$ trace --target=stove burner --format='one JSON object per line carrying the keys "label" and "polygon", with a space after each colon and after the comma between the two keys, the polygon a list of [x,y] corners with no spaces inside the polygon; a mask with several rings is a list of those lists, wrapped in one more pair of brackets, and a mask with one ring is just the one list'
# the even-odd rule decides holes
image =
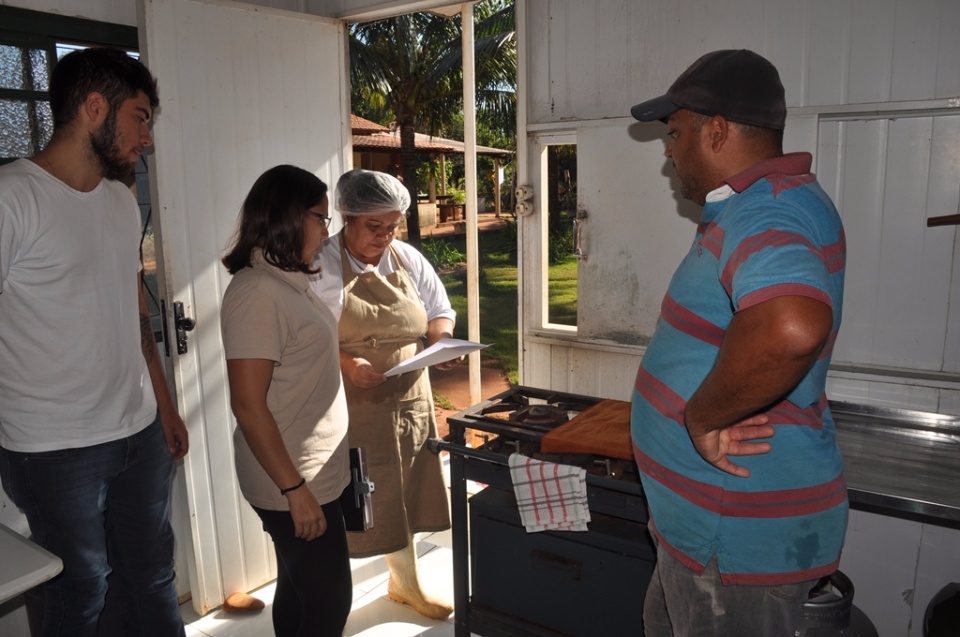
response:
{"label": "stove burner", "polygon": [[569,420],[569,413],[565,408],[551,405],[531,405],[517,410],[511,414],[510,421],[518,423],[541,426],[557,426],[566,422]]}
{"label": "stove burner", "polygon": [[529,399],[525,396],[516,394],[507,397],[495,403],[482,408],[478,412],[482,415],[487,415],[508,412],[513,412],[529,405]]}

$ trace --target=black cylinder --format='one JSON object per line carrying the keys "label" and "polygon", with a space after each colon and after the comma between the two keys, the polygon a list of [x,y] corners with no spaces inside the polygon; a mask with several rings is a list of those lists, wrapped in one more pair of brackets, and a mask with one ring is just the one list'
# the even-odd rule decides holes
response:
{"label": "black cylinder", "polygon": [[923,627],[923,637],[955,637],[960,634],[960,583],[952,582],[941,589],[932,599],[925,611]]}
{"label": "black cylinder", "polygon": [[803,617],[796,633],[796,637],[879,637],[876,629],[871,621],[860,609],[853,605],[854,589],[852,582],[839,570],[828,577],[822,578],[811,591],[808,601],[803,605]]}

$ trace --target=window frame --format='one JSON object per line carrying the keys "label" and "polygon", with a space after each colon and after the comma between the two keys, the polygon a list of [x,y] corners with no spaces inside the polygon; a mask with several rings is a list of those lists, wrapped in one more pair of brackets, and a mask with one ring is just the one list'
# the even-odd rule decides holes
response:
{"label": "window frame", "polygon": [[[548,192],[549,188],[548,151],[551,146],[578,146],[578,138],[576,130],[562,130],[538,134],[535,139],[538,150],[538,169],[534,178],[536,192],[543,193],[539,205],[541,214],[539,232],[542,247],[539,261],[540,269],[540,316],[538,332],[551,332],[569,336],[578,334],[578,326],[551,322],[549,308],[550,281],[549,268],[549,225],[550,217]],[[578,263],[578,287],[580,270]],[[579,320],[579,306],[577,314]]]}

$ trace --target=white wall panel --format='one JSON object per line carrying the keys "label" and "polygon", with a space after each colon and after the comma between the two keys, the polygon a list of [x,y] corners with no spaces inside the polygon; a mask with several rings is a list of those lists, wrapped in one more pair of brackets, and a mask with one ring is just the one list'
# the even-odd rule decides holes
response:
{"label": "white wall panel", "polygon": [[719,48],[751,48],[769,57],[782,73],[789,106],[823,106],[891,100],[933,99],[960,95],[960,72],[955,61],[960,58],[960,4],[952,0],[813,0],[806,2],[785,2],[781,0],[738,0],[722,3],[699,0],[654,1],[606,0],[599,4],[566,0],[528,1],[529,33],[537,43],[531,47],[528,116],[531,124],[628,116],[628,107],[646,97],[662,93],[683,69],[702,53]]}
{"label": "white wall panel", "polygon": [[550,350],[549,381],[543,386],[555,389],[564,388],[560,391],[574,392],[574,389],[571,384],[571,379],[570,370],[571,360],[574,350],[570,348],[552,346]]}
{"label": "white wall panel", "polygon": [[[942,117],[935,119],[931,147],[930,186],[928,190],[927,215],[931,217],[960,213],[960,134],[960,117]],[[946,372],[960,374],[960,226],[942,226],[928,229],[928,234],[951,246],[947,250],[952,255],[949,261],[939,261],[930,265],[944,276],[948,277],[949,283],[945,293],[949,297],[944,339],[943,359],[941,369]],[[960,406],[946,413],[960,414]]]}
{"label": "white wall panel", "polygon": [[850,517],[840,568],[852,581],[855,589],[854,604],[864,611],[874,624],[880,637],[922,637],[924,613],[932,598],[947,583],[957,581],[960,573],[960,530],[925,524],[853,510]]}
{"label": "white wall panel", "polygon": [[921,637],[924,614],[932,598],[947,583],[960,581],[960,530],[928,525],[923,525],[917,570],[917,575],[912,603],[913,608],[910,637]]}
{"label": "white wall panel", "polygon": [[567,383],[573,393],[591,396],[600,396],[599,378],[600,362],[601,356],[595,351],[576,348],[569,350],[569,363]]}
{"label": "white wall panel", "polygon": [[791,78],[786,93],[788,104],[808,104],[808,77],[807,68],[810,63],[809,54],[810,45],[806,36],[813,6],[812,2],[768,2],[764,8],[765,30],[763,44],[760,48],[770,59],[775,60],[779,72],[783,78]]}
{"label": "white wall panel", "polygon": [[[613,0],[588,6],[575,0],[526,1],[529,92],[526,115],[533,131],[575,130],[578,144],[579,204],[590,215],[584,224],[586,261],[580,265],[578,339],[582,342],[608,339],[621,344],[637,344],[652,331],[673,268],[687,248],[699,210],[674,195],[674,170],[663,158],[662,126],[633,123],[628,106],[661,93],[700,52],[726,47],[748,47],[767,55],[779,68],[791,110],[784,150],[811,150],[820,180],[837,202],[846,225],[849,249],[845,317],[834,361],[950,372],[960,369],[960,270],[956,228],[924,229],[925,217],[957,212],[960,151],[954,118],[933,112],[925,119],[818,121],[822,114],[841,111],[851,103],[865,103],[867,112],[889,100],[908,102],[908,108],[922,108],[925,100],[960,95],[959,3],[948,0],[813,0],[796,4],[777,0],[734,0],[734,7],[695,0],[625,2]],[[874,390],[868,377],[858,382],[861,397],[896,403],[898,387],[903,400],[938,409],[948,389],[889,382]],[[538,333],[540,317],[524,312],[526,333]],[[524,281],[529,285],[529,262],[525,261]],[[549,376],[568,386],[554,369]]]}
{"label": "white wall panel", "polygon": [[[883,167],[881,161],[886,149],[885,128],[880,121],[850,128],[844,123],[832,122],[821,125],[817,173],[827,191],[838,202],[848,239],[848,250],[844,300],[844,313],[839,342],[834,352],[834,361],[853,361],[869,356],[872,350],[873,334],[871,329],[878,283],[875,278],[881,255],[875,247],[880,245],[882,226],[882,197],[877,178]],[[848,161],[848,157],[856,157],[857,161]]]}
{"label": "white wall panel", "polygon": [[[850,70],[850,57],[846,43],[852,18],[850,2],[836,2],[832,0],[813,0],[809,9],[810,20],[805,25],[804,41],[807,60],[805,83],[807,90],[803,102],[796,102],[791,87],[798,83],[797,78],[781,74],[788,98],[788,106],[800,104],[807,105],[840,104],[845,102],[847,91],[845,86]],[[815,32],[815,36],[811,37],[811,32]]]}
{"label": "white wall panel", "polygon": [[[532,52],[531,82],[528,118],[530,123],[628,116],[630,106],[652,91],[663,92],[674,78],[702,52],[718,48],[763,47],[765,38],[763,1],[742,0],[736,13],[728,11],[727,5],[706,0],[679,0],[675,2],[638,2],[630,0],[606,0],[601,4],[552,0],[548,2],[529,2],[530,24],[535,24],[537,45]],[[696,15],[696,20],[683,18]]]}
{"label": "white wall panel", "polygon": [[895,0],[856,0],[849,4],[849,31],[837,43],[846,49],[849,63],[843,103],[871,103],[889,100],[894,46],[894,35],[897,23],[897,4]]}
{"label": "white wall panel", "polygon": [[[941,4],[938,0],[919,0],[908,7],[899,5],[896,10],[896,29],[891,40],[891,86],[888,98],[895,101],[912,99],[918,95],[937,96],[936,86],[939,67],[938,60],[943,42],[940,36]],[[937,33],[937,37],[930,36]]]}
{"label": "white wall panel", "polygon": [[895,120],[888,125],[889,141],[883,175],[884,193],[881,242],[877,247],[882,256],[877,273],[877,298],[875,306],[874,324],[875,336],[871,363],[913,369],[939,369],[942,358],[943,335],[946,327],[949,270],[938,266],[950,257],[950,245],[942,246],[944,233],[926,230],[926,197],[929,174],[931,123],[929,118]]}
{"label": "white wall panel", "polygon": [[637,370],[644,349],[636,347],[624,351],[622,347],[611,343],[577,341],[546,336],[529,336],[526,341],[526,360],[530,363],[526,370],[525,385],[619,400],[630,400]]}
{"label": "white wall panel", "polygon": [[853,601],[870,618],[881,637],[895,637],[920,636],[909,631],[912,610],[906,598],[912,597],[923,526],[917,523],[858,511],[851,511],[840,567],[853,583],[855,590]]}
{"label": "white wall panel", "polygon": [[597,395],[614,399],[627,401],[631,400],[637,372],[641,356],[635,355],[615,355],[607,354],[599,358],[598,381],[598,390]]}
{"label": "white wall panel", "polygon": [[[960,95],[960,65],[956,64],[960,57],[960,37],[956,37],[960,30],[960,2],[944,2],[940,4],[936,26],[930,26],[928,34],[936,31],[939,45],[936,63],[937,70],[935,92],[934,97],[943,98],[954,97]],[[934,8],[929,12],[936,14],[938,9]]]}
{"label": "white wall panel", "polygon": [[948,356],[947,338],[956,339],[956,285],[953,271],[958,257],[955,226],[926,228],[927,217],[953,213],[958,205],[960,115],[826,123],[821,126],[818,172],[837,203],[845,223],[848,251],[844,319],[834,356],[834,361],[933,371],[956,371],[957,360]]}
{"label": "white wall panel", "polygon": [[524,375],[521,380],[521,384],[533,387],[544,388],[550,388],[550,355],[551,347],[547,344],[535,342],[527,338],[524,354]]}

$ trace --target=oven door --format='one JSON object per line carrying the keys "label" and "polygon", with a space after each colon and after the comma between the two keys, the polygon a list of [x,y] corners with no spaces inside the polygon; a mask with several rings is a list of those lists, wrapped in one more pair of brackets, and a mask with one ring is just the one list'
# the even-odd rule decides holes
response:
{"label": "oven door", "polygon": [[642,612],[644,596],[654,568],[656,554],[644,524],[593,512],[588,532],[549,532],[527,533],[522,524],[513,493],[490,487],[469,499],[471,595],[469,610],[471,630],[484,635],[524,635],[582,637],[601,635],[643,635]]}

